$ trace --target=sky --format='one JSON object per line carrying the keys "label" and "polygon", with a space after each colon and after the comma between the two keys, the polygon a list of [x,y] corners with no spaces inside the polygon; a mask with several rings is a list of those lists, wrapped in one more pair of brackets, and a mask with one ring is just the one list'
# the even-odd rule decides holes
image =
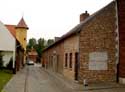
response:
{"label": "sky", "polygon": [[28,39],[33,38],[31,37],[38,39],[41,37],[42,38],[48,39],[52,39],[55,37],[59,37],[66,33],[76,26],[78,23],[79,25],[79,15],[87,10],[88,12],[88,13],[92,14],[100,9],[112,1],[114,0],[1,0],[0,5],[0,21],[1,21],[5,24],[14,24],[14,25],[18,24],[23,15],[25,21],[29,28],[27,36],[28,36]]}

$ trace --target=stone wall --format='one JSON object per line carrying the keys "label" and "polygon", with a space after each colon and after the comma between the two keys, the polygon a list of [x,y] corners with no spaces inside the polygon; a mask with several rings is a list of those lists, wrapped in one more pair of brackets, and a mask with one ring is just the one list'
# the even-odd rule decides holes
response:
{"label": "stone wall", "polygon": [[116,39],[115,26],[116,28],[115,21],[116,21],[115,16],[116,12],[115,11],[115,3],[113,2],[105,8],[100,11],[90,20],[84,25],[80,33],[80,65],[79,76],[79,80],[81,83],[85,79],[89,82],[112,81],[116,81],[116,47],[115,49],[116,44],[117,44],[115,40]]}

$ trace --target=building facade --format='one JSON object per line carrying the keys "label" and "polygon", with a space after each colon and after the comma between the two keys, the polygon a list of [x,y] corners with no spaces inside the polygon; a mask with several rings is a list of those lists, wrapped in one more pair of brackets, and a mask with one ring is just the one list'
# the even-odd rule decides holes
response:
{"label": "building facade", "polygon": [[15,28],[16,30],[16,38],[19,42],[24,51],[23,52],[24,55],[23,64],[26,62],[26,49],[27,37],[27,33],[28,27],[25,22],[23,18],[22,16],[22,18],[16,26]]}
{"label": "building facade", "polygon": [[[13,62],[14,73],[17,73],[15,72],[21,70],[19,69],[23,67],[25,63],[26,53],[26,45],[27,31],[28,28],[23,18],[22,18],[17,25],[4,25],[5,27],[9,32],[12,37],[13,35],[13,37],[15,40],[15,44],[11,43],[8,42],[13,42],[8,40],[8,41],[5,40],[7,43],[15,46],[14,49],[15,49],[14,54],[15,52],[14,64]],[[4,45],[7,46],[11,46],[9,45]],[[8,55],[7,57],[9,57]]]}
{"label": "building facade", "polygon": [[43,59],[42,57],[42,66],[51,71],[55,72],[56,73],[63,74],[63,60],[64,62],[63,58],[64,60],[63,54],[64,56],[64,52],[63,41],[62,43],[58,43],[58,45],[52,45],[51,44],[52,48],[49,47],[48,49],[44,50],[44,53],[42,55]]}
{"label": "building facade", "polygon": [[80,63],[79,72],[78,76],[80,81],[81,81],[85,80],[89,82],[112,81],[116,81],[117,77],[117,72],[116,74],[117,66],[117,56],[116,58],[117,51],[116,47],[117,43],[116,38],[116,31],[115,33],[116,27],[116,10],[115,8],[116,4],[117,3],[113,2],[108,5],[93,15],[89,17],[88,22],[84,23],[83,27],[81,28],[79,40],[79,47]]}
{"label": "building facade", "polygon": [[35,64],[37,61],[38,55],[35,49],[32,48],[29,52],[28,50],[27,59],[30,60],[32,60]]}
{"label": "building facade", "polygon": [[12,60],[13,62],[13,67],[14,69],[15,61],[15,57],[16,45],[16,41],[14,37],[10,32],[4,25],[1,21],[0,23],[0,44],[1,42],[0,47],[0,54],[2,55],[2,59],[4,67],[6,67],[8,63]]}
{"label": "building facade", "polygon": [[[116,32],[116,2],[114,1],[90,16],[87,12],[87,11],[83,14],[80,15],[80,24],[79,24],[74,28],[66,34],[64,35],[52,45],[45,49],[42,55],[42,61],[43,65],[45,64],[49,70],[53,70],[54,68],[54,71],[59,68],[61,68],[61,70],[60,74],[67,78],[71,80],[76,80],[82,83],[85,81],[89,83],[96,82],[106,82],[115,81],[116,83],[117,77],[117,59],[116,55],[117,53],[117,49],[116,47],[118,43],[117,44],[116,37],[117,33]],[[59,64],[63,64],[61,66],[57,65]]]}
{"label": "building facade", "polygon": [[64,41],[64,45],[63,43],[64,47],[64,53],[63,58],[64,56],[64,63],[63,61],[64,66],[62,67],[64,67],[63,72],[64,76],[70,79],[74,80],[76,78],[77,80],[76,76],[77,77],[75,73],[77,72],[75,72],[76,66],[76,62],[77,64],[76,58],[79,58],[75,55],[79,53],[79,35],[74,35],[70,37],[65,40]]}

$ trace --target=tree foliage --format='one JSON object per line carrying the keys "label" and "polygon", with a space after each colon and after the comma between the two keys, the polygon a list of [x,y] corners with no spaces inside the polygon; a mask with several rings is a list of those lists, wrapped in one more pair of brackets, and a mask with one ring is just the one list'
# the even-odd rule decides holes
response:
{"label": "tree foliage", "polygon": [[48,39],[47,41],[43,38],[39,38],[37,41],[35,38],[31,38],[30,40],[29,38],[29,41],[27,45],[27,52],[31,50],[32,48],[35,49],[38,55],[38,59],[37,59],[40,63],[40,61],[42,54],[43,50],[47,47],[54,43],[54,40],[52,39]]}
{"label": "tree foliage", "polygon": [[37,52],[39,57],[41,57],[42,52],[45,47],[46,47],[45,42],[46,42],[44,38],[40,38],[39,40],[38,38],[38,45],[37,43],[35,48]]}
{"label": "tree foliage", "polygon": [[31,49],[33,47],[34,48],[37,43],[36,39],[35,38],[31,38],[31,40],[30,38],[27,46],[27,48]]}

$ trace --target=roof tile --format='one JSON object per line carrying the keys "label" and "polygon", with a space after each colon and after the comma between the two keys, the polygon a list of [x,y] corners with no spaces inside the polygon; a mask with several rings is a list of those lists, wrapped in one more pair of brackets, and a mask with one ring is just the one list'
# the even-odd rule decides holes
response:
{"label": "roof tile", "polygon": [[16,34],[15,25],[5,25],[12,35],[16,38]]}
{"label": "roof tile", "polygon": [[28,27],[25,22],[23,18],[22,16],[22,18],[17,25],[16,28],[24,28],[28,29]]}

